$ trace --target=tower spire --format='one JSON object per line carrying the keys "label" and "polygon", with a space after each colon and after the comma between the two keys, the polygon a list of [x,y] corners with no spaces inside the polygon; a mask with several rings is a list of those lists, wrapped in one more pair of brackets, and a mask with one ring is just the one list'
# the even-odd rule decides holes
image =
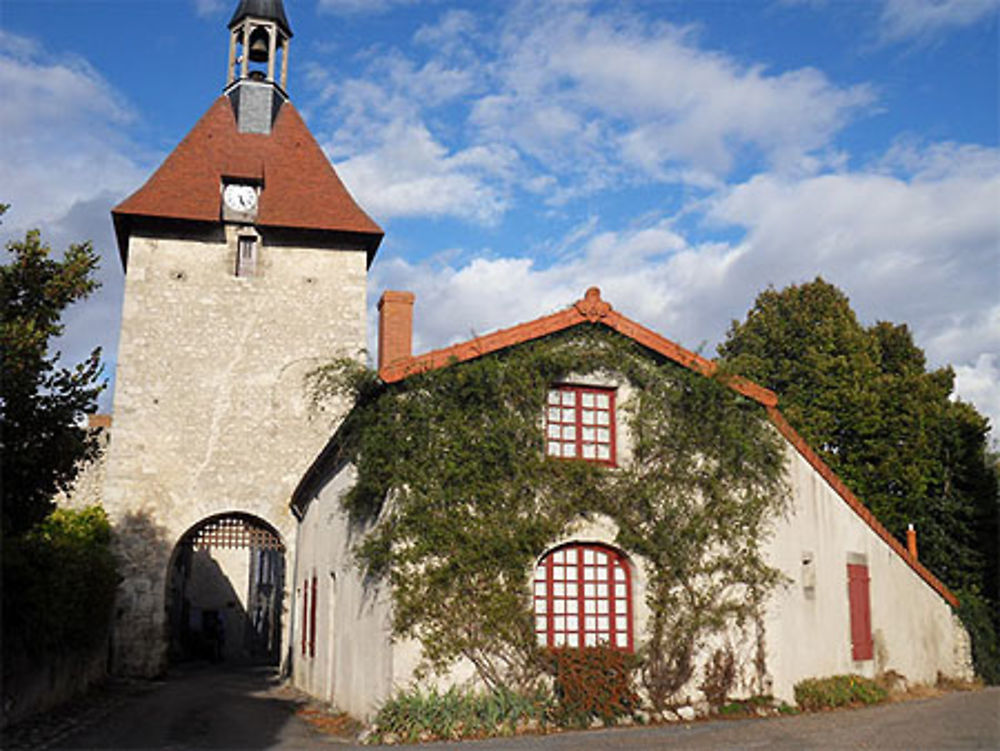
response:
{"label": "tower spire", "polygon": [[[227,73],[227,87],[240,79],[262,80],[273,83],[279,82],[281,89],[287,88],[288,53],[289,43],[293,34],[285,13],[282,0],[241,0],[229,23],[230,43]],[[276,77],[278,57],[280,57],[280,81]],[[250,63],[263,64],[264,67],[252,67]]]}

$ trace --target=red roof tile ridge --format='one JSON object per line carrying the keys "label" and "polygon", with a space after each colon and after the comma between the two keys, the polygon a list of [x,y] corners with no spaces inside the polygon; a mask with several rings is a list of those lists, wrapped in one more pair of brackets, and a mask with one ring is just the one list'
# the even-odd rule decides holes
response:
{"label": "red roof tile ridge", "polygon": [[[616,311],[610,303],[602,299],[600,289],[595,286],[588,289],[583,297],[564,310],[466,341],[393,363],[380,371],[380,377],[387,382],[395,382],[414,374],[440,368],[452,362],[464,361],[548,335],[582,323],[600,323],[683,366],[707,376],[715,375],[718,369],[716,363],[688,350]],[[773,392],[739,376],[725,375],[723,381],[738,392],[766,406],[777,405],[777,397]]]}
{"label": "red roof tile ridge", "polygon": [[929,585],[954,607],[958,606],[959,600],[941,581],[913,556],[909,552],[902,543],[893,536],[807,443],[791,425],[776,406],[768,406],[767,410],[770,421],[808,463],[867,525]]}

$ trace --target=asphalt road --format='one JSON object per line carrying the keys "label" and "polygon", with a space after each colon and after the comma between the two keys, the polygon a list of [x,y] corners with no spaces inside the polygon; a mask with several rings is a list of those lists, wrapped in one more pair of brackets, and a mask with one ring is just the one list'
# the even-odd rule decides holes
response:
{"label": "asphalt road", "polygon": [[[102,700],[69,713],[55,714],[3,737],[4,749],[254,749],[358,749],[349,739],[317,732],[296,713],[304,707],[302,697],[279,683],[271,672],[262,668],[226,670],[195,666],[176,672],[163,682],[120,685]],[[592,751],[607,749],[647,750],[692,749],[795,751],[802,749],[927,749],[1000,749],[1000,687],[860,709],[762,720],[718,721],[645,728],[627,728],[447,744],[441,743],[410,747],[422,751],[441,749],[468,751],[522,751],[526,749]]]}

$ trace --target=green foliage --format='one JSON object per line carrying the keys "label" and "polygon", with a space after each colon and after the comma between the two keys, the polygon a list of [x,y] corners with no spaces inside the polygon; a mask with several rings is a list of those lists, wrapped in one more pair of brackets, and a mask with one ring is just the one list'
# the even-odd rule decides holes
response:
{"label": "green foliage", "polygon": [[110,549],[111,529],[104,511],[97,506],[82,510],[58,509],[22,537],[6,539],[3,551],[3,645],[5,656],[24,649],[34,656],[50,653],[69,653],[86,651],[101,644],[107,637],[118,578],[115,561]]}
{"label": "green foliage", "polygon": [[374,731],[366,742],[380,744],[391,738],[407,742],[435,740],[452,740],[513,734],[518,729],[528,727],[544,727],[553,711],[551,697],[545,692],[522,694],[499,688],[486,693],[476,693],[452,687],[442,695],[434,689],[426,693],[416,688],[396,694],[381,706],[372,724]]}
{"label": "green foliage", "polygon": [[64,331],[59,317],[68,305],[87,296],[99,286],[93,276],[98,260],[89,243],[71,246],[60,261],[51,257],[51,249],[42,243],[38,231],[30,231],[23,241],[7,244],[8,262],[0,267],[0,348],[4,378],[0,379],[0,458],[3,468],[2,506],[4,535],[20,535],[45,518],[54,506],[52,500],[58,490],[66,490],[75,478],[80,461],[93,457],[97,449],[97,437],[76,422],[80,416],[95,409],[97,396],[103,387],[98,349],[94,350],[88,359],[71,369],[57,366],[59,354],[48,354],[49,343]]}
{"label": "green foliage", "polygon": [[996,629],[996,602],[985,597],[975,589],[957,591],[960,603],[958,614],[970,635],[973,660],[978,675],[985,682],[992,685],[1000,684],[1000,641]]}
{"label": "green foliage", "polygon": [[[983,592],[992,605],[992,629],[979,628],[980,644],[987,633],[1000,633],[1000,558],[997,547],[1000,528],[997,463],[987,452],[988,421],[970,405],[953,400],[954,373],[949,367],[928,371],[924,354],[905,325],[880,322],[866,329],[858,322],[844,293],[818,278],[814,282],[761,293],[744,322],[734,322],[720,351],[728,368],[778,392],[785,416],[897,538],[903,540],[908,523],[916,525],[921,560],[952,589]],[[990,662],[999,650],[995,644],[978,652],[976,668],[983,675],[1000,675],[1000,663]]]}
{"label": "green foliage", "polygon": [[619,717],[630,716],[639,709],[640,701],[635,689],[632,674],[636,667],[635,657],[610,647],[599,647],[556,649],[549,652],[555,678],[554,691],[557,701],[556,722],[563,726],[589,727],[593,719],[599,719],[607,725],[614,724]]}
{"label": "green foliage", "polygon": [[[571,522],[597,513],[617,523],[619,547],[648,561],[647,594],[654,637],[643,649],[643,682],[657,686],[654,701],[662,704],[673,690],[663,679],[677,653],[692,654],[708,634],[757,617],[763,597],[780,575],[765,564],[760,548],[771,519],[785,507],[783,454],[759,407],[723,385],[651,354],[626,338],[596,326],[584,326],[387,386],[356,365],[341,361],[313,375],[318,399],[349,394],[357,403],[340,430],[341,459],[356,464],[359,479],[344,501],[356,524],[366,532],[356,553],[370,576],[387,578],[392,585],[395,635],[420,640],[427,668],[444,669],[461,656],[471,661],[488,686],[534,687],[547,666],[535,642],[528,585],[534,561],[561,537]],[[633,458],[618,468],[546,458],[543,451],[542,416],[548,387],[562,380],[595,372],[633,387],[631,398],[618,403],[631,433]]]}
{"label": "green foliage", "polygon": [[794,685],[794,694],[798,707],[807,711],[813,711],[844,706],[877,704],[888,699],[888,692],[873,680],[854,674],[817,679],[806,679]]}

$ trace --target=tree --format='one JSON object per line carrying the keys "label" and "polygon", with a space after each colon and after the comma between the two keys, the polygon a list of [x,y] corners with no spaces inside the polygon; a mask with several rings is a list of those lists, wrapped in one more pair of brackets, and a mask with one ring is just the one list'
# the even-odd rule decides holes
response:
{"label": "tree", "polygon": [[[903,540],[908,523],[918,528],[920,560],[965,600],[981,605],[979,612],[992,612],[992,627],[981,626],[978,642],[994,644],[990,665],[978,659],[977,666],[984,677],[1000,678],[1000,664],[995,664],[995,635],[1000,623],[997,562],[998,498],[998,471],[988,454],[988,421],[970,405],[953,399],[954,374],[950,367],[927,371],[925,354],[914,342],[907,326],[881,321],[866,329],[858,322],[845,294],[819,277],[810,283],[761,292],[744,322],[734,321],[719,352],[727,367],[777,392],[786,417],[893,534]],[[978,603],[982,596],[993,602]]]}
{"label": "tree", "polygon": [[90,243],[72,245],[61,260],[53,259],[50,247],[42,242],[38,230],[31,230],[22,241],[7,243],[5,263],[0,268],[0,349],[3,358],[0,385],[0,456],[3,468],[2,511],[4,535],[19,536],[46,517],[54,507],[53,498],[58,491],[69,489],[82,462],[94,457],[98,449],[97,437],[79,423],[84,414],[96,410],[97,396],[105,386],[101,379],[100,348],[95,349],[86,360],[69,369],[59,364],[59,353],[49,353],[50,342],[65,330],[60,318],[67,305],[87,297],[99,286],[93,275],[99,262]]}

